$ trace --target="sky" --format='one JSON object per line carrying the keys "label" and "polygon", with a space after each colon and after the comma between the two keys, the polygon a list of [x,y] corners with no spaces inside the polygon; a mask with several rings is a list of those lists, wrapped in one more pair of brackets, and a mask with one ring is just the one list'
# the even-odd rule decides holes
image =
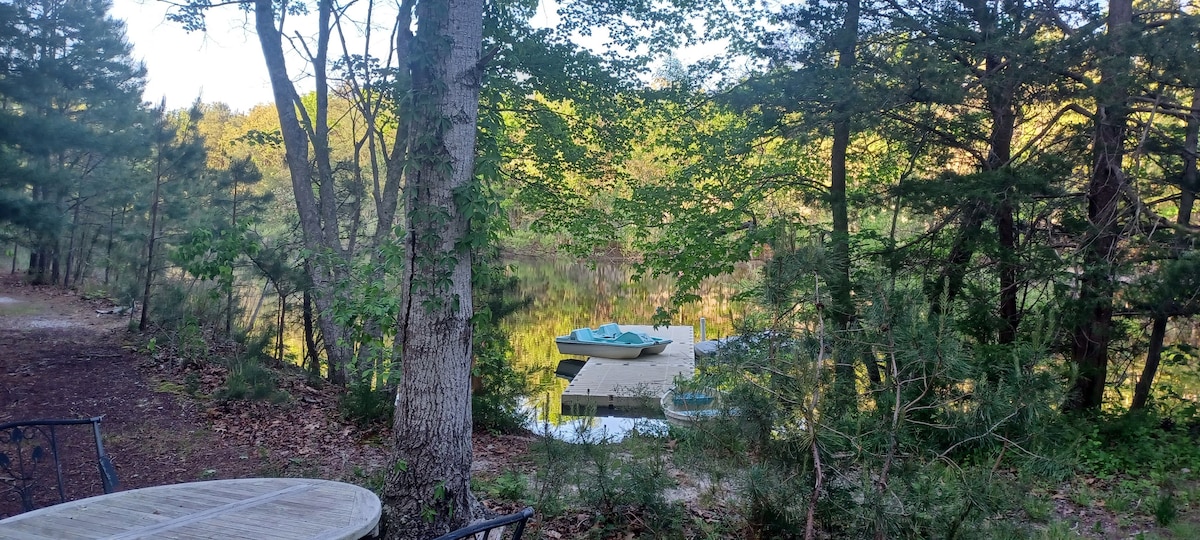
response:
{"label": "sky", "polygon": [[[181,25],[166,19],[167,3],[156,0],[113,0],[112,16],[126,22],[126,38],[133,46],[133,57],[145,64],[148,74],[144,99],[155,104],[165,97],[168,109],[187,108],[198,96],[205,102],[224,102],[236,111],[246,112],[255,105],[274,101],[260,47],[253,29],[253,16],[233,6],[212,9],[206,18],[207,32],[183,32]],[[552,23],[556,17],[552,0],[543,0],[535,25]],[[313,88],[311,81],[299,78],[296,89],[302,93]],[[310,28],[314,26],[292,18],[289,28]],[[289,62],[289,71],[295,73],[301,62],[298,57]],[[385,37],[390,29],[384,27],[377,36]],[[374,39],[375,43],[386,46],[386,39]]]}
{"label": "sky", "polygon": [[208,33],[187,33],[176,23],[166,20],[166,4],[153,0],[114,0],[111,15],[126,22],[126,38],[133,46],[133,57],[147,65],[148,75],[144,99],[156,104],[165,97],[168,109],[185,108],[199,96],[204,102],[223,102],[243,113],[258,104],[272,101],[270,85],[251,19],[235,8],[218,8],[208,20]]}
{"label": "sky", "polygon": [[[126,22],[126,37],[133,47],[133,58],[144,63],[148,71],[144,100],[156,104],[165,99],[168,110],[185,108],[199,97],[204,103],[223,102],[236,111],[246,112],[256,105],[274,101],[265,65],[253,25],[253,16],[231,5],[209,10],[206,32],[184,32],[180,24],[166,19],[168,4],[159,0],[113,0],[111,16]],[[533,23],[535,27],[556,24],[558,18],[553,0],[542,0]],[[676,55],[686,63],[714,53],[714,44],[677,50]],[[289,60],[289,70],[296,78],[297,90],[303,94],[313,88],[311,80],[298,75],[299,57]],[[579,43],[590,48],[604,47],[594,38],[582,38]],[[289,27],[310,28],[314,26],[294,19]],[[387,36],[389,29],[379,29],[377,36]],[[374,43],[386,47],[386,39],[375,39]]]}

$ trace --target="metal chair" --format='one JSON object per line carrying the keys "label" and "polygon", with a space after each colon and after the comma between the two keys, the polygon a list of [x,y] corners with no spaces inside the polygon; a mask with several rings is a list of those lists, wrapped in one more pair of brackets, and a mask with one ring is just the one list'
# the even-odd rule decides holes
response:
{"label": "metal chair", "polygon": [[527,522],[534,515],[534,510],[528,507],[517,513],[498,517],[459,529],[439,537],[433,540],[463,540],[467,539],[480,540],[491,540],[493,532],[502,532],[508,525],[514,525],[511,540],[520,540]]}
{"label": "metal chair", "polygon": [[[41,419],[0,424],[0,497],[11,500],[8,494],[15,494],[21,505],[21,512],[35,509],[35,503],[45,503],[53,499],[55,492],[59,503],[67,501],[64,487],[63,464],[60,458],[64,438],[68,439],[60,428],[64,426],[91,425],[91,433],[94,438],[98,470],[104,493],[112,493],[118,486],[115,467],[103,447],[100,429],[101,416],[87,419]],[[53,482],[45,478],[53,474]],[[52,491],[51,483],[57,490]]]}

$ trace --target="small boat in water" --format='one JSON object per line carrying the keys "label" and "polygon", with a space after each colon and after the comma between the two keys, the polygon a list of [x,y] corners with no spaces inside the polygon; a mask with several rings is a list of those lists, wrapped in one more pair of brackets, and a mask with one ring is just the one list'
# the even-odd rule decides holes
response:
{"label": "small boat in water", "polygon": [[644,354],[658,354],[664,351],[671,340],[652,336],[642,333],[622,331],[616,323],[608,323],[595,330],[588,328],[577,329],[565,336],[559,336],[555,339],[558,350],[562,354],[591,356],[616,359],[632,359]]}
{"label": "small boat in water", "polygon": [[[679,391],[675,387],[663,394],[660,402],[665,416],[669,422],[681,425],[691,425],[702,420],[719,416],[722,412],[722,405],[719,393],[710,390],[700,391]],[[737,415],[736,411],[728,411],[732,415]]]}

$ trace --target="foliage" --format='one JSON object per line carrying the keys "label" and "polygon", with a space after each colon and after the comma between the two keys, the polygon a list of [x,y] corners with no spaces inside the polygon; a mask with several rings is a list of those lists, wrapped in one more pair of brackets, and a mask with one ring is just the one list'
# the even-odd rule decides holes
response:
{"label": "foliage", "polygon": [[472,489],[486,493],[490,496],[505,500],[521,502],[525,501],[529,494],[530,485],[527,476],[515,470],[508,470],[489,481],[473,478]]}
{"label": "foliage", "polygon": [[234,265],[240,255],[247,254],[252,255],[257,252],[259,245],[247,238],[248,224],[240,224],[232,230],[194,229],[188,237],[174,252],[172,258],[181,267],[193,275],[205,280],[217,280],[223,288],[232,288]]}
{"label": "foliage", "polygon": [[242,358],[232,363],[229,367],[229,371],[223,387],[219,388],[214,393],[214,398],[222,400],[268,400],[276,403],[286,401],[291,398],[287,392],[277,388],[277,381],[275,373],[270,369],[262,365],[259,360],[251,358]]}
{"label": "foliage", "polygon": [[391,280],[379,278],[396,265],[401,265],[402,247],[390,243],[382,249],[386,256],[384,265],[368,261],[350,266],[338,286],[335,300],[332,306],[333,320],[346,330],[347,337],[353,345],[352,371],[358,374],[358,380],[350,381],[351,385],[394,387],[392,356],[390,346],[397,330],[395,324],[399,315],[401,293]]}
{"label": "foliage", "polygon": [[1088,474],[1103,478],[1126,476],[1134,478],[1149,478],[1159,482],[1174,478],[1184,469],[1200,471],[1195,465],[1200,462],[1200,448],[1196,443],[1200,436],[1200,416],[1193,405],[1172,414],[1165,414],[1155,410],[1113,413],[1073,422],[1078,428],[1078,458],[1081,469]]}
{"label": "foliage", "polygon": [[[697,384],[719,390],[738,416],[710,421],[690,444],[715,460],[753,456],[741,473],[741,502],[748,527],[759,537],[798,537],[812,518],[822,531],[846,537],[882,536],[895,538],[974,537],[990,530],[987,518],[1011,512],[1018,480],[995,474],[1001,463],[1021,467],[1048,459],[1035,453],[1041,446],[1059,387],[1043,374],[1022,368],[1039,364],[1045,344],[1031,343],[1010,350],[1009,366],[996,366],[986,347],[962,339],[955,312],[930,315],[926,297],[915,283],[874,281],[874,295],[863,299],[859,327],[850,333],[824,321],[822,280],[802,276],[822,276],[825,259],[818,252],[777,253],[778,268],[769,272],[758,296],[772,314],[770,331],[744,334],[704,368]],[[849,397],[838,393],[845,389],[833,383],[833,360],[844,358],[871,357],[888,376],[877,385],[861,381],[862,390]]]}
{"label": "foliage", "polygon": [[[1192,50],[1200,20],[1193,6],[1141,4],[1128,28],[1108,28],[1104,4],[1072,1],[1027,2],[560,2],[556,26],[534,27],[537,2],[487,2],[478,83],[481,100],[471,182],[453,188],[449,201],[411,207],[427,177],[443,175],[456,164],[438,144],[456,117],[434,109],[446,90],[425,67],[447,44],[437,36],[412,34],[426,23],[400,12],[392,54],[379,58],[326,48],[347,25],[368,4],[316,3],[327,25],[298,34],[327,65],[312,71],[318,90],[297,96],[286,77],[275,81],[285,101],[240,115],[215,103],[180,112],[139,106],[142,76],[103,0],[0,2],[0,237],[29,259],[32,280],[85,286],[98,281],[125,306],[141,295],[159,335],[186,363],[204,361],[209,327],[224,317],[226,330],[265,277],[279,301],[275,329],[254,334],[263,346],[272,335],[280,358],[299,292],[318,328],[304,346],[324,351],[328,377],[347,386],[342,412],[364,423],[390,414],[406,294],[445,290],[447,267],[471,258],[472,332],[473,419],[484,430],[516,430],[526,375],[518,371],[501,321],[524,303],[514,297],[497,247],[504,241],[574,254],[631,256],[639,277],[667,276],[676,287],[660,303],[662,317],[698,295],[703,281],[756,257],[766,261],[743,336],[692,383],[724,394],[727,414],[680,438],[712,460],[750,460],[743,471],[711,467],[741,487],[740,507],[753,534],[799,535],[811,509],[822,535],[906,537],[984,535],[994,518],[1017,507],[1048,526],[1043,536],[1068,535],[1044,506],[1009,496],[1035,477],[1065,481],[1073,472],[1129,484],[1110,494],[1089,485],[1070,494],[1073,502],[1131,507],[1168,524],[1187,504],[1169,478],[1195,466],[1196,396],[1172,388],[1178,374],[1194,374],[1198,356],[1184,331],[1198,310],[1195,212],[1198,67]],[[550,463],[534,478],[539,507],[551,515],[571,504],[595,505],[619,527],[627,512],[668,517],[660,456],[592,441],[576,448],[546,443],[544,453],[586,465],[578,471]],[[1142,366],[1149,411],[1126,415],[1107,369]],[[273,384],[251,359],[235,363],[221,396],[273,396]],[[728,39],[726,55],[686,66],[667,51],[708,38]],[[170,17],[195,30],[212,2],[180,2]],[[292,38],[276,12],[261,10],[263,43]],[[450,221],[469,226],[444,252],[432,249]],[[1059,416],[1057,403],[1111,409],[1092,416]],[[1091,388],[1091,396],[1064,396],[1064,381]],[[605,44],[590,50],[571,40],[590,33]],[[453,307],[455,300],[434,295],[420,307]],[[404,215],[429,229],[394,227]],[[1141,329],[1172,329],[1157,343]],[[1113,166],[1107,183],[1096,175],[1103,160]],[[1166,378],[1149,368],[1161,356]]]}
{"label": "foliage", "polygon": [[[196,327],[198,332],[209,327],[221,319],[221,307],[216,295],[218,289],[210,285],[190,283],[176,280],[165,280],[156,287],[155,292],[159,307],[155,309],[155,325],[167,332],[177,332],[190,327]],[[177,338],[169,337],[172,341]]]}
{"label": "foliage", "polygon": [[538,461],[537,474],[534,479],[534,488],[538,491],[535,506],[545,515],[555,515],[575,505],[582,505],[595,513],[597,520],[591,532],[602,537],[615,531],[627,530],[635,523],[647,533],[656,537],[669,536],[679,531],[682,515],[678,503],[667,501],[666,492],[675,483],[667,471],[669,460],[663,451],[662,438],[635,433],[618,443],[601,430],[594,430],[585,424],[579,424],[573,444],[547,436],[538,440],[532,450]]}
{"label": "foliage", "polygon": [[111,4],[107,0],[41,1],[9,1],[0,6],[0,65],[5,75],[0,81],[0,190],[0,221],[15,225],[33,254],[30,272],[35,282],[72,284],[85,266],[84,240],[94,234],[111,238],[119,233],[101,220],[115,212],[125,213],[145,184],[137,176],[131,179],[129,161],[144,155],[146,116],[140,97],[145,71],[131,56],[131,47],[124,39],[123,26],[106,15]]}
{"label": "foliage", "polygon": [[374,388],[368,383],[355,383],[347,386],[345,392],[341,394],[339,405],[340,411],[344,417],[360,427],[367,427],[377,425],[391,425],[394,408],[394,398],[391,391],[387,388]]}

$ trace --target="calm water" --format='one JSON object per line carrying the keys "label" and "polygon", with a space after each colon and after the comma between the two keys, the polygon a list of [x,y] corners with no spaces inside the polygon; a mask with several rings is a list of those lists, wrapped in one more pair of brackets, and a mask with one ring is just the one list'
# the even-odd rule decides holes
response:
{"label": "calm water", "polygon": [[[581,425],[619,437],[633,428],[655,430],[664,428],[660,420],[562,415],[560,396],[569,381],[555,376],[555,370],[561,360],[571,358],[557,353],[553,338],[580,327],[595,327],[607,322],[626,324],[649,324],[657,306],[666,306],[673,287],[673,280],[662,278],[634,282],[632,268],[621,262],[602,262],[591,265],[565,258],[512,259],[513,272],[519,278],[519,293],[532,299],[530,307],[505,319],[504,326],[511,338],[516,366],[527,373],[534,392],[527,406],[533,418],[528,427],[537,432],[548,430],[557,437],[572,440]],[[1171,402],[1164,408],[1171,410],[1200,399],[1200,362],[1196,361],[1200,347],[1200,321],[1176,320],[1167,336],[1167,349],[1155,386],[1155,397]],[[683,307],[672,324],[693,325],[699,342],[699,318],[706,318],[708,340],[732,334],[734,321],[742,319],[746,306],[733,301],[733,295],[747,287],[757,274],[756,267],[740,266],[734,274],[707,282],[699,293],[701,301]],[[1110,406],[1127,406],[1144,358],[1144,349],[1135,348],[1133,354],[1115,354],[1109,377],[1110,390],[1105,394]]]}
{"label": "calm water", "polygon": [[[606,430],[610,435],[619,436],[638,424],[652,430],[662,428],[658,422],[627,418],[570,416],[562,414],[560,397],[568,381],[554,375],[560,361],[572,358],[558,353],[553,338],[581,327],[596,327],[609,321],[624,324],[650,324],[657,307],[666,306],[673,289],[673,281],[665,278],[632,280],[633,272],[627,263],[602,262],[591,265],[564,258],[512,259],[513,272],[519,280],[519,292],[533,301],[528,308],[505,319],[504,327],[511,337],[516,367],[528,373],[533,393],[528,405],[534,419],[529,428],[539,432],[547,429],[557,436],[570,440],[581,423],[589,427]],[[732,332],[733,321],[742,317],[743,306],[732,299],[757,273],[748,264],[737,269],[734,274],[706,282],[698,294],[702,300],[683,307],[672,323],[695,326],[696,341],[700,340],[699,318],[705,317],[708,340],[726,336]]]}

